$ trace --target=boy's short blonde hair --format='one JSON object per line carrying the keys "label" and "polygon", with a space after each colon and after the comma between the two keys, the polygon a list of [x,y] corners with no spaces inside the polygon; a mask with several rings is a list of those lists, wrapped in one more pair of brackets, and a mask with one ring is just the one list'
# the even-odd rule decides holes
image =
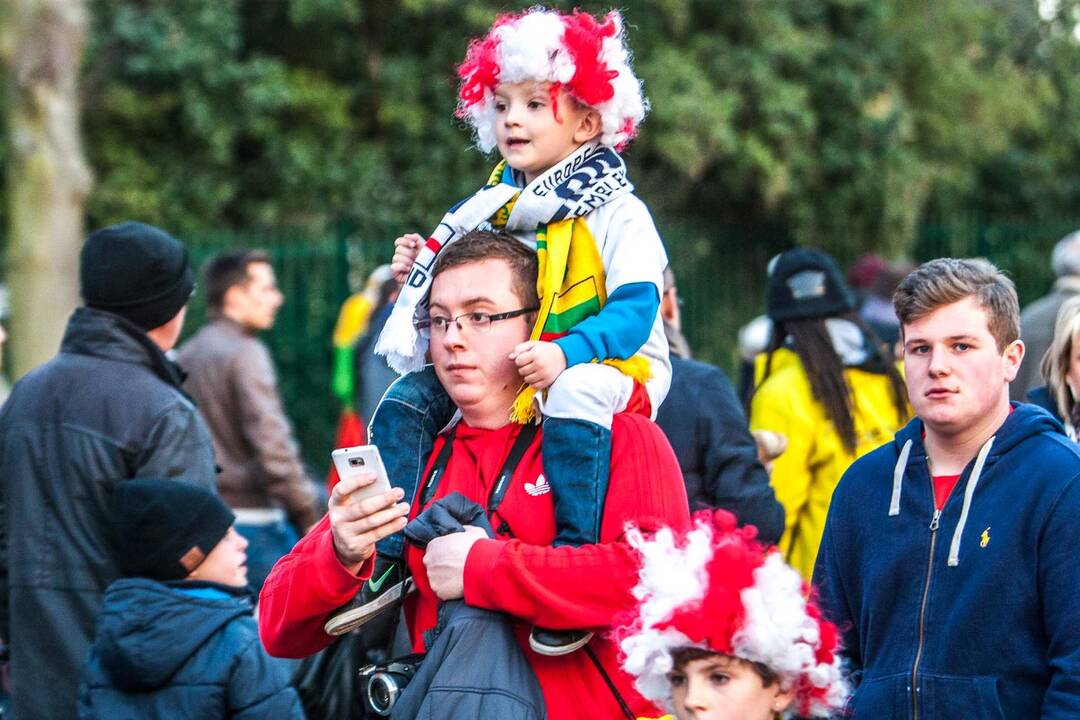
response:
{"label": "boy's short blonde hair", "polygon": [[1020,337],[1019,303],[1014,284],[1002,271],[985,259],[939,258],[923,264],[901,281],[893,296],[894,309],[901,323],[901,337],[903,337],[904,326],[929,314],[939,308],[973,296],[986,313],[989,330],[1000,353]]}

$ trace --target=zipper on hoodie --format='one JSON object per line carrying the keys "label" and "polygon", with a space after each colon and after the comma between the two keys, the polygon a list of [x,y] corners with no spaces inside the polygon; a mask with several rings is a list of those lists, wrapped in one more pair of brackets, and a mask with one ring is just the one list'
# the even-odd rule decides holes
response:
{"label": "zipper on hoodie", "polygon": [[925,615],[933,567],[937,533],[942,510],[935,508],[929,528],[931,534],[929,556],[928,555],[926,574],[919,615],[917,651],[913,665],[911,677],[911,690],[913,706],[913,720],[919,720],[919,702],[917,680],[917,676],[923,650],[925,637]]}

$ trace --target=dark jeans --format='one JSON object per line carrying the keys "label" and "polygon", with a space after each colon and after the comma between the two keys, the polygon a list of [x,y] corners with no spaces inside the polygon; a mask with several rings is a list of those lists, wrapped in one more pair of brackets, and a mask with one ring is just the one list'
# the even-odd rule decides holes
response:
{"label": "dark jeans", "polygon": [[[378,447],[391,484],[404,490],[406,500],[412,502],[431,453],[435,437],[452,419],[456,408],[436,376],[432,365],[428,365],[419,371],[407,374],[390,385],[374,412],[369,428],[369,442]],[[398,559],[403,557],[404,534],[399,532],[377,542],[378,553]]]}
{"label": "dark jeans", "polygon": [[264,582],[277,560],[290,552],[299,538],[294,528],[286,520],[269,524],[249,524],[236,523],[235,529],[248,540],[247,558],[248,578],[249,585],[258,596]]}
{"label": "dark jeans", "polygon": [[[581,420],[549,418],[544,421],[543,448],[543,467],[545,476],[554,493],[558,532],[554,545],[580,545],[598,542],[601,516],[607,490],[610,459],[610,430],[593,423]],[[419,371],[405,375],[390,386],[376,410],[370,424],[370,442],[378,446],[392,486],[403,488],[406,499],[412,502],[432,451],[434,438],[452,419],[455,407],[436,377],[433,367],[429,365]],[[398,533],[377,542],[378,552],[399,559],[403,556],[403,535]]]}

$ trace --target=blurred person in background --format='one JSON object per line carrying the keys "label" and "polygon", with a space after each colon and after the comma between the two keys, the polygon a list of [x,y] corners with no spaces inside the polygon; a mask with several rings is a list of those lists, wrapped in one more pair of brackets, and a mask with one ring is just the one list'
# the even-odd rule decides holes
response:
{"label": "blurred person in background", "polygon": [[345,411],[355,410],[354,402],[357,392],[355,372],[358,366],[355,356],[358,343],[369,333],[375,312],[383,305],[382,295],[385,285],[392,277],[390,266],[386,264],[377,267],[368,275],[363,290],[349,296],[340,309],[333,333],[334,359],[332,381],[332,389]]}
{"label": "blurred person in background", "polygon": [[887,441],[911,416],[904,383],[890,356],[855,311],[855,300],[832,257],[818,250],[798,248],[774,257],[768,268],[767,310],[774,326],[767,352],[758,359],[759,379],[751,402],[750,429],[769,430],[785,435],[789,447],[774,461],[771,482],[786,515],[786,527],[779,546],[787,561],[809,579],[813,570],[832,493],[844,471],[855,459]]}
{"label": "blurred person in background", "polygon": [[3,374],[4,367],[3,356],[3,347],[7,339],[7,335],[4,325],[7,321],[8,307],[8,292],[6,286],[0,285],[0,406],[10,393],[10,387],[7,379]]}
{"label": "blurred person in background", "polygon": [[221,253],[210,260],[205,269],[208,322],[178,350],[178,360],[189,374],[185,384],[212,432],[215,457],[222,470],[218,479],[222,499],[236,512],[238,532],[249,541],[249,581],[257,593],[270,569],[321,516],[314,487],[300,459],[298,447],[280,400],[275,371],[268,348],[256,335],[272,328],[284,301],[267,254],[257,250],[238,250]]}
{"label": "blurred person in background", "polygon": [[768,315],[763,314],[755,317],[739,329],[737,339],[737,348],[739,363],[738,393],[742,405],[748,412],[755,385],[755,370],[757,358],[763,353],[767,351],[772,334],[772,322]]}
{"label": "blurred person in background", "polygon": [[[377,266],[367,277],[363,290],[349,296],[342,305],[334,328],[332,340],[333,350],[332,390],[341,407],[334,448],[359,446],[366,442],[366,424],[370,419],[370,414],[358,411],[356,403],[363,392],[358,378],[363,360],[357,356],[358,347],[370,334],[372,319],[382,303],[382,292],[388,281],[393,280],[389,264]],[[327,488],[331,490],[338,480],[336,469],[331,462],[326,481]],[[381,370],[374,370],[375,375]]]}
{"label": "blurred person in background", "polygon": [[1080,293],[1080,229],[1058,241],[1052,251],[1051,266],[1056,279],[1052,289],[1048,294],[1027,305],[1020,314],[1021,336],[1026,347],[1025,357],[1016,379],[1010,386],[1010,399],[1023,402],[1029,391],[1041,385],[1040,362],[1052,342],[1058,310],[1067,299]]}
{"label": "blurred person in background", "polygon": [[355,407],[365,427],[369,422],[387,387],[400,376],[386,363],[385,359],[374,352],[374,346],[394,306],[401,286],[393,277],[388,275],[377,289],[376,301],[366,331],[356,344],[354,355],[355,371]]}
{"label": "blurred person in background", "polygon": [[682,470],[691,511],[720,507],[733,513],[741,525],[756,525],[763,543],[776,544],[784,529],[784,510],[776,499],[767,473],[759,460],[759,448],[750,433],[745,415],[728,378],[720,368],[690,359],[690,347],[681,332],[681,316],[674,274],[669,265],[664,272],[664,289],[660,309],[671,352],[673,379],[667,398],[658,411],[656,421],[671,443]]}
{"label": "blurred person in background", "polygon": [[69,320],[58,355],[17,382],[0,412],[0,540],[0,635],[9,642],[13,718],[75,718],[80,669],[92,641],[103,593],[119,572],[112,551],[109,497],[114,486],[136,476],[180,480],[212,487],[215,473],[211,436],[191,401],[181,390],[182,373],[166,356],[179,337],[194,283],[186,249],[179,241],[158,228],[130,221],[91,233],[80,252],[80,284],[85,306],[76,309]]}
{"label": "blurred person in background", "polygon": [[849,279],[854,287],[859,290],[858,313],[863,320],[874,332],[877,338],[885,345],[892,357],[898,357],[897,346],[899,339],[899,322],[892,304],[892,296],[901,280],[915,268],[910,262],[900,261],[888,262],[876,254],[866,254],[855,260],[849,271]]}
{"label": "blurred person in background", "polygon": [[1027,400],[1046,410],[1063,424],[1069,439],[1077,440],[1076,428],[1080,423],[1080,404],[1076,401],[1080,394],[1080,295],[1065,299],[1058,312],[1052,342],[1041,360],[1041,370],[1045,385],[1029,390]]}

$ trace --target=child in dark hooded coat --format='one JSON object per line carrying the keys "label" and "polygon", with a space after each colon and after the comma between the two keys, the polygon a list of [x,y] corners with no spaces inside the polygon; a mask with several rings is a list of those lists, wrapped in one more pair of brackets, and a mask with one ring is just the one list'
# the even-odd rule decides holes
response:
{"label": "child in dark hooded coat", "polygon": [[81,720],[139,718],[211,720],[218,718],[304,718],[297,692],[290,685],[289,665],[269,656],[260,644],[246,577],[246,540],[233,529],[234,515],[213,493],[189,484],[157,480],[132,480],[119,483],[110,501],[122,578],[111,584],[105,593],[95,640],[81,679],[79,716]]}

